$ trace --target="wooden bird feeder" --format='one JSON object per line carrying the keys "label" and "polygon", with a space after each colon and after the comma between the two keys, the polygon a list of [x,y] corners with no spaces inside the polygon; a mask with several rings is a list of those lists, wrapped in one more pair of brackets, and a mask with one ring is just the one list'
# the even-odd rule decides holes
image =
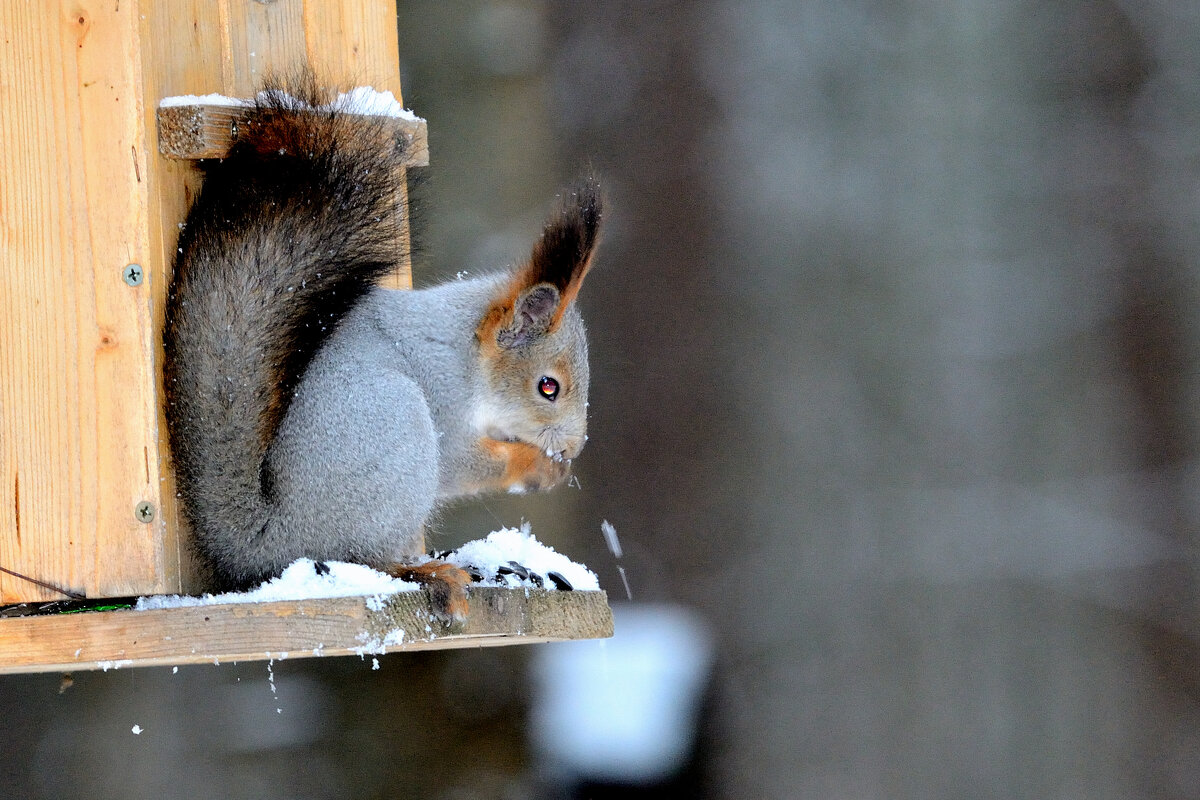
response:
{"label": "wooden bird feeder", "polygon": [[[174,241],[200,178],[186,159],[218,157],[227,149],[240,109],[201,103],[158,110],[162,97],[215,94],[250,98],[265,74],[312,62],[322,72],[400,94],[396,10],[390,0],[227,0],[168,3],[79,1],[0,4],[0,404],[0,673],[207,662],[488,645],[609,636],[613,625],[604,592],[478,588],[467,623],[453,629],[431,629],[424,593],[402,593],[381,606],[360,597],[151,610],[109,610],[29,616],[3,613],[76,595],[91,600],[202,591],[176,506],[161,404],[161,330]],[[397,121],[398,133],[413,140],[411,166],[428,163],[424,124]],[[401,263],[393,279],[397,287],[411,287],[410,264]]]}

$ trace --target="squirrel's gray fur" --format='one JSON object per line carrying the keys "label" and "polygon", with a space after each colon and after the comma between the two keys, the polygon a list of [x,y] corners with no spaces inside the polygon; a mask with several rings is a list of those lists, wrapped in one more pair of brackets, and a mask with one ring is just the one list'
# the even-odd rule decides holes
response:
{"label": "squirrel's gray fur", "polygon": [[597,242],[602,200],[594,180],[565,193],[525,266],[505,272],[414,291],[384,290],[375,283],[404,256],[398,177],[403,150],[384,120],[349,116],[341,110],[297,110],[296,97],[315,109],[325,101],[310,78],[268,86],[228,157],[205,165],[205,180],[181,234],[166,314],[164,371],[168,425],[181,505],[199,550],[222,585],[239,588],[275,574],[298,557],[354,561],[387,568],[423,553],[425,523],[440,503],[480,491],[546,488],[561,482],[586,439],[587,351],[583,324],[573,302]]}

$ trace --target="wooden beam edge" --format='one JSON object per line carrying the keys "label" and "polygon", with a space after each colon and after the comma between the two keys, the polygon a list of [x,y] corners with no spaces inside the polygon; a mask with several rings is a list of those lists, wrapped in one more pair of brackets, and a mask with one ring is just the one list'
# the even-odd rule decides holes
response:
{"label": "wooden beam edge", "polygon": [[[197,103],[185,105],[163,106],[156,109],[156,121],[160,154],[171,158],[191,160],[226,157],[237,138],[238,125],[249,119],[255,111],[250,108],[230,105]],[[429,166],[427,121],[420,118],[385,117],[386,123],[392,127],[397,138],[406,141],[405,157],[403,163],[404,167]]]}
{"label": "wooden beam edge", "polygon": [[382,598],[358,597],[201,606],[140,611],[122,610],[53,615],[0,618],[0,674],[117,669],[131,667],[274,660],[332,655],[373,655],[391,652],[508,645],[609,637],[613,632],[612,617],[604,591],[553,591],[518,588],[478,587],[471,592],[471,610],[465,622],[449,627],[432,617],[426,591],[403,592]]}

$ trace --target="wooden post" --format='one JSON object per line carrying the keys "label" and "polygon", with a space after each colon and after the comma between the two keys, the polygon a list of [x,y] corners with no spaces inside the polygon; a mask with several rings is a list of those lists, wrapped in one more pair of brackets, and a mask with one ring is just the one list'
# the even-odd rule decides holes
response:
{"label": "wooden post", "polygon": [[0,3],[0,566],[45,585],[0,572],[0,604],[63,598],[46,585],[94,598],[192,590],[188,552],[178,523],[159,399],[162,317],[172,249],[196,178],[189,164],[159,156],[155,128],[155,107],[163,96],[213,93],[249,97],[265,72],[284,71],[306,61],[324,74],[400,93],[394,4],[385,0],[175,0],[171,2],[74,0]]}

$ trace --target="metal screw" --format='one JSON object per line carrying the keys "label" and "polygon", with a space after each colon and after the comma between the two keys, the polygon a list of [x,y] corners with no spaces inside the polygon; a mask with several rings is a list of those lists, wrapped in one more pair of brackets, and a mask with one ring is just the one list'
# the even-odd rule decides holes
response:
{"label": "metal screw", "polygon": [[123,277],[125,282],[131,286],[139,286],[143,281],[144,274],[141,265],[135,263],[131,263],[126,266],[123,271]]}
{"label": "metal screw", "polygon": [[137,520],[143,523],[149,523],[153,521],[155,514],[155,509],[153,504],[148,501],[142,501],[135,506],[134,515]]}

